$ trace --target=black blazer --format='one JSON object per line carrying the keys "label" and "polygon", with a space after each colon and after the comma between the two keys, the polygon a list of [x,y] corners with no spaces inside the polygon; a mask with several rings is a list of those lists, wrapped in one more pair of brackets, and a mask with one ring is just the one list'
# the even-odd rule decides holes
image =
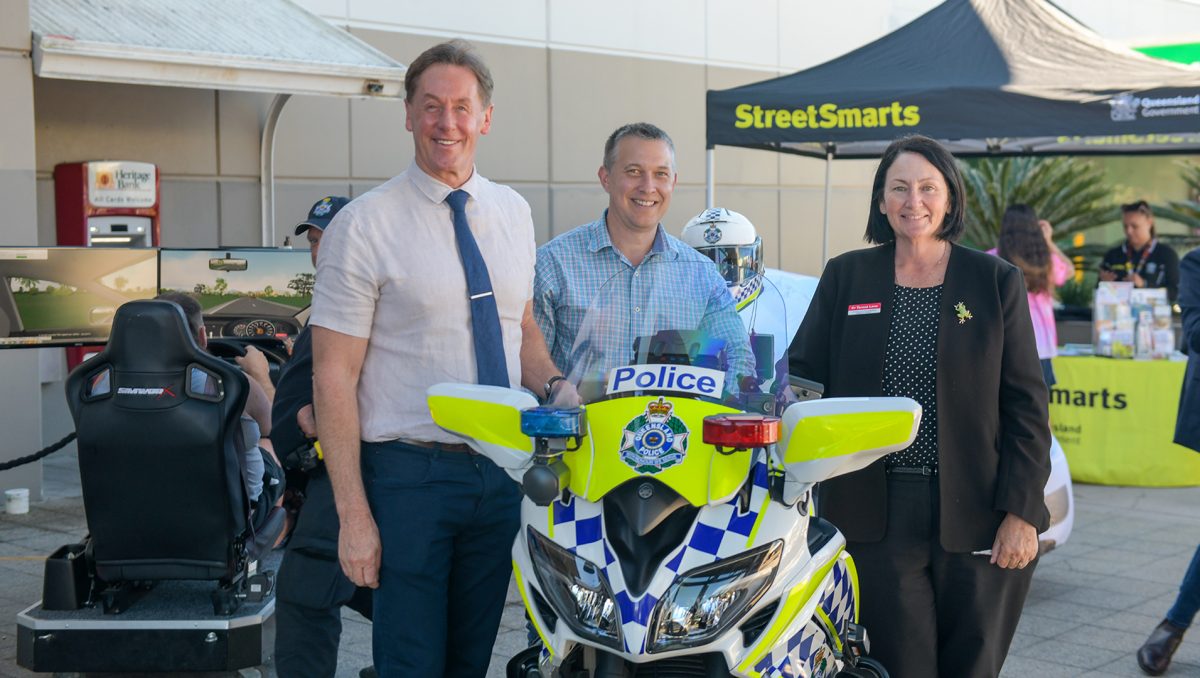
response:
{"label": "black blazer", "polygon": [[[949,252],[938,324],[937,399],[941,545],[949,552],[964,552],[990,548],[1004,514],[1015,513],[1043,532],[1050,523],[1043,492],[1049,473],[1048,391],[1040,367],[1023,277],[1017,268],[997,257],[955,245]],[[895,269],[895,243],[846,253],[827,263],[811,305],[789,350],[791,373],[824,383],[826,397],[882,395],[882,374],[893,304]],[[887,502],[884,463],[882,459],[863,470],[821,483],[819,509],[830,520],[852,541],[879,541],[885,535]],[[848,315],[850,305],[880,303],[879,313]],[[954,307],[961,301],[973,317],[961,323]]]}
{"label": "black blazer", "polygon": [[1200,452],[1200,249],[1191,252],[1182,259],[1179,292],[1179,303],[1182,310],[1183,330],[1183,342],[1189,356],[1180,399],[1174,442]]}

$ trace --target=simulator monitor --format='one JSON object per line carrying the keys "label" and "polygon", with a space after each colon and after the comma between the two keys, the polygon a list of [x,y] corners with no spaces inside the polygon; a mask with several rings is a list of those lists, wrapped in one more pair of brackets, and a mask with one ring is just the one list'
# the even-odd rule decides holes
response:
{"label": "simulator monitor", "polygon": [[198,300],[203,310],[206,332],[210,338],[286,338],[296,335],[307,322],[315,277],[309,252],[305,250],[227,248],[223,249],[159,249],[159,287],[162,292],[182,292]]}
{"label": "simulator monitor", "polygon": [[0,247],[0,348],[74,346],[102,344],[107,341],[117,307],[127,301],[154,297],[156,291],[156,251],[152,249],[131,249],[64,247],[36,248],[26,247]]}

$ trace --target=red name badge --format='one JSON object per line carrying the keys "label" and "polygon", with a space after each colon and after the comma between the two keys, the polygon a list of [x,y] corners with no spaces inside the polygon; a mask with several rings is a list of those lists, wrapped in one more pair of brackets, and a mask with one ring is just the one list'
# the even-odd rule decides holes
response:
{"label": "red name badge", "polygon": [[850,316],[872,314],[877,314],[881,312],[882,305],[879,301],[874,303],[854,304],[849,305],[847,315]]}

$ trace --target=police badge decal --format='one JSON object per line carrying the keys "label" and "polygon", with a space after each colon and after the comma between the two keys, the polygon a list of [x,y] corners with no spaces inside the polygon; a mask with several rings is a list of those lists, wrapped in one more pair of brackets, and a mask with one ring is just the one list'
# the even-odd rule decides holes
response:
{"label": "police badge decal", "polygon": [[649,403],[645,413],[634,418],[624,429],[622,443],[619,452],[623,461],[639,473],[654,474],[681,463],[685,458],[688,444],[689,430],[682,420],[673,415],[673,404],[661,397]]}
{"label": "police badge decal", "polygon": [[711,244],[717,243],[722,237],[722,230],[714,223],[708,226],[703,235],[705,241]]}

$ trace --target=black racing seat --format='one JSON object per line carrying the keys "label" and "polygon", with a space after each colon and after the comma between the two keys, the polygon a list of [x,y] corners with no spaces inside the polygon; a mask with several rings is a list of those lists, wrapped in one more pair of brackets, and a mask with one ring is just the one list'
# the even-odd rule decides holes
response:
{"label": "black racing seat", "polygon": [[248,561],[257,555],[239,463],[241,440],[239,420],[248,394],[248,380],[237,367],[211,355],[197,345],[180,306],[168,301],[141,300],[126,303],[117,310],[107,348],[72,371],[66,383],[67,401],[76,426],[80,475],[94,571],[102,586],[118,582],[183,579],[219,581],[226,604],[216,609],[232,611],[235,588],[242,587]]}

